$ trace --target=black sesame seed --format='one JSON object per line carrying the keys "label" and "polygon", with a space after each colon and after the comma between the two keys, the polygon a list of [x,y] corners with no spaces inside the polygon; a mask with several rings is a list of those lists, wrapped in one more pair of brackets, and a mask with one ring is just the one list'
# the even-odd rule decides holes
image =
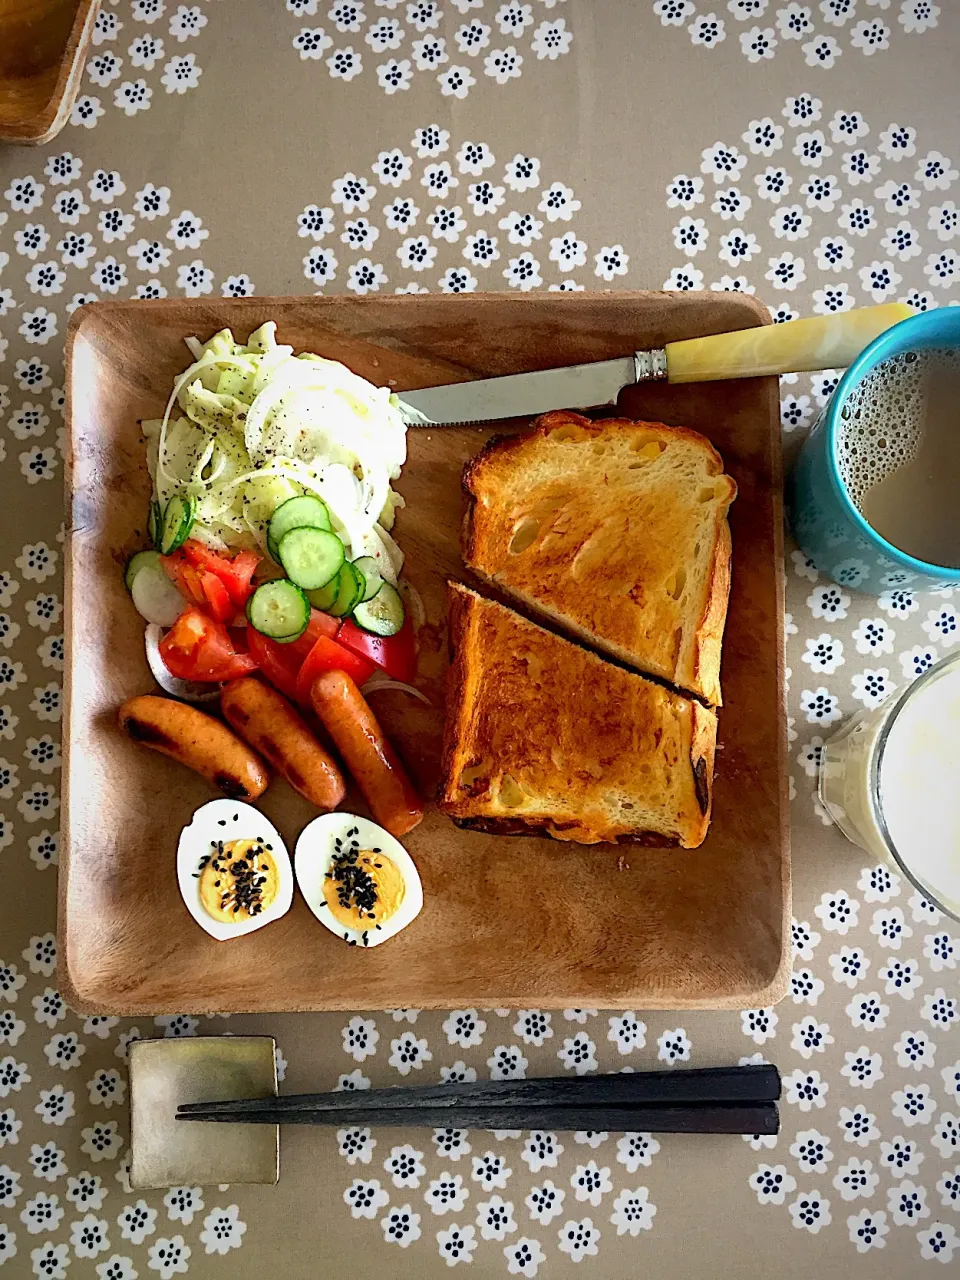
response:
{"label": "black sesame seed", "polygon": [[226,821],[224,820],[218,820],[218,825],[222,826],[226,826]]}

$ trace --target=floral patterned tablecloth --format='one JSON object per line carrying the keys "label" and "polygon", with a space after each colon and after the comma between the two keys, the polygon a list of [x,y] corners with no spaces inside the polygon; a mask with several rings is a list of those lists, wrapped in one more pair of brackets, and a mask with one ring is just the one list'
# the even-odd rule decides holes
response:
{"label": "floral patterned tablecloth", "polygon": [[[960,302],[957,189],[960,3],[928,0],[357,0],[115,0],[102,6],[79,96],[63,134],[45,148],[0,150],[0,851],[6,887],[0,917],[0,1274],[13,1277],[258,1276],[437,1276],[458,1265],[485,1276],[906,1277],[960,1264],[960,927],[841,838],[817,803],[814,782],[821,742],[847,714],[876,704],[960,640],[960,612],[950,591],[921,596],[897,573],[879,600],[858,594],[854,560],[841,587],[823,580],[791,543],[787,566],[791,818],[795,873],[794,970],[790,994],[778,1008],[712,1015],[496,1009],[208,1020],[190,1014],[129,1021],[72,1014],[54,986],[62,601],[63,336],[70,313],[93,298],[300,292],[664,287],[755,290],[779,320],[899,297],[918,310]],[[777,1061],[786,1084],[779,1139],[656,1137],[646,1134],[292,1130],[284,1134],[279,1188],[191,1187],[138,1195],[126,1183],[126,1052],[132,1037],[232,1031],[275,1033],[285,1090],[731,1062]],[[781,419],[789,453],[835,385],[837,371],[783,379]]]}

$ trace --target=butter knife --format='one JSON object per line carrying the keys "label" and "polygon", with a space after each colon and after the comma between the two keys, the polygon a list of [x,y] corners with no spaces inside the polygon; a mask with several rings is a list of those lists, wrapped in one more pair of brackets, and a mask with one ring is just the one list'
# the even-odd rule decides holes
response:
{"label": "butter knife", "polygon": [[674,383],[728,379],[845,367],[884,330],[915,313],[907,304],[889,303],[836,314],[802,319],[669,343],[662,349],[636,352],[615,359],[470,381],[398,393],[399,407],[409,426],[466,424],[534,415],[561,408],[586,408],[616,403],[620,390],[645,381],[662,380]]}

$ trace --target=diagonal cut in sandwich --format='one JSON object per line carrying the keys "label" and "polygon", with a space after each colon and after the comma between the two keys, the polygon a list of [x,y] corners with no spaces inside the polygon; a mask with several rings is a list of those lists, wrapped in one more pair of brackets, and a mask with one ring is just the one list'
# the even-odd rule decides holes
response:
{"label": "diagonal cut in sandwich", "polygon": [[638,670],[664,680],[716,707],[721,704],[720,674],[721,644],[729,594],[731,542],[726,513],[736,494],[736,482],[724,472],[722,459],[707,439],[691,429],[618,419],[594,422],[576,413],[561,410],[541,416],[529,433],[491,441],[465,468],[463,483],[471,501],[464,532],[464,561],[471,570],[578,639]]}
{"label": "diagonal cut in sandwich", "polygon": [[534,834],[581,843],[626,842],[694,848],[703,841],[709,824],[717,720],[715,711],[594,654],[461,585],[450,582],[448,592],[452,662],[448,688],[440,807],[459,825],[497,834]]}

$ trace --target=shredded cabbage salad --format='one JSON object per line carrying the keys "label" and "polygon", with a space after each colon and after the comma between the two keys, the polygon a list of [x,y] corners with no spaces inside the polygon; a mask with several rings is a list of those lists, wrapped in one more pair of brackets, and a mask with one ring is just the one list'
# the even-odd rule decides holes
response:
{"label": "shredded cabbage salad", "polygon": [[334,530],[344,542],[348,558],[375,556],[382,576],[395,585],[404,557],[389,533],[402,497],[391,488],[406,458],[406,427],[389,389],[376,387],[339,363],[307,352],[295,357],[291,346],[276,343],[276,322],[266,322],[241,345],[226,328],[204,343],[188,337],[187,344],[196,359],[177,379],[161,420],[142,422],[154,492],[162,511],[175,492],[191,494],[198,502],[191,536],[219,551],[254,549],[266,553],[267,524],[280,503],[305,492],[317,495],[328,506]]}

